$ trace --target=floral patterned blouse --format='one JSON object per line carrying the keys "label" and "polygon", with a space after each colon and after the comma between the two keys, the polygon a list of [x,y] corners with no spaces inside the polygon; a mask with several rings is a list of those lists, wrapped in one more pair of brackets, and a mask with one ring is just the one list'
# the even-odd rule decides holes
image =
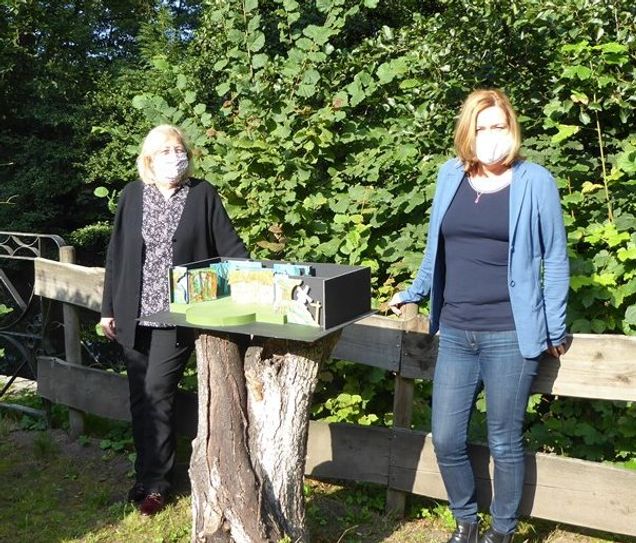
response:
{"label": "floral patterned blouse", "polygon": [[[143,189],[142,222],[142,235],[144,242],[144,254],[142,270],[141,296],[139,316],[142,317],[169,309],[169,284],[168,275],[169,269],[172,265],[172,240],[182,215],[189,190],[189,180],[185,181],[167,200],[154,185],[144,185]],[[153,327],[170,326],[168,325],[140,320],[138,324]]]}

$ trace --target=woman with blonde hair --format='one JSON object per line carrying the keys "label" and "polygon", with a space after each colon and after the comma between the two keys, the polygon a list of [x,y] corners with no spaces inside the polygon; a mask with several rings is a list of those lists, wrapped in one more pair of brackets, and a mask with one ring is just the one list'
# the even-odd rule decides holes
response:
{"label": "woman with blonde hair", "polygon": [[107,337],[123,345],[129,383],[133,436],[137,455],[135,463],[136,481],[128,495],[129,500],[138,504],[141,514],[152,515],[164,508],[170,489],[170,481],[175,461],[174,402],[178,383],[193,348],[194,338],[191,330],[147,321],[143,317],[169,309],[168,269],[172,266],[219,256],[234,257],[248,257],[247,251],[234,229],[217,192],[209,182],[192,179],[192,154],[180,129],[170,125],[161,125],[152,129],[144,139],[137,162],[140,179],[127,185],[120,196],[107,254],[103,298],[100,323]]}
{"label": "woman with blonde hair", "polygon": [[[569,273],[564,226],[558,192],[552,176],[542,167],[522,159],[519,152],[521,140],[518,120],[507,96],[498,90],[476,90],[466,98],[457,121],[454,140],[457,157],[440,167],[431,214],[425,255],[414,282],[407,290],[395,294],[389,304],[398,315],[403,303],[419,303],[427,295],[430,299],[430,333],[441,332],[433,385],[432,436],[438,463],[457,526],[448,543],[510,543],[516,527],[524,482],[523,422],[532,383],[543,355],[558,357],[566,351],[566,306],[569,283]],[[468,424],[475,399],[482,386],[486,393],[488,441],[494,464],[494,490],[491,504],[492,526],[480,538],[474,475],[467,451]]]}

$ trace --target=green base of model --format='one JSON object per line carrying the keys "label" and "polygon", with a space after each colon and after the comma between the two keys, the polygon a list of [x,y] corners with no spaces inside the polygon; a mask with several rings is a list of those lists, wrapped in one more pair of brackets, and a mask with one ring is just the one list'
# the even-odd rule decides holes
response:
{"label": "green base of model", "polygon": [[215,327],[220,326],[233,326],[244,325],[259,322],[284,325],[288,323],[286,315],[275,312],[272,308],[259,304],[238,304],[229,297],[224,297],[219,299],[195,304],[170,304],[170,311],[184,314],[187,322],[194,325]]}

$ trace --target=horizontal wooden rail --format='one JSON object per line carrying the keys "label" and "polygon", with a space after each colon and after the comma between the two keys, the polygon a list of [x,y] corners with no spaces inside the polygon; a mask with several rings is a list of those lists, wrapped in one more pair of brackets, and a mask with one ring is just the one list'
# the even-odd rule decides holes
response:
{"label": "horizontal wooden rail", "polygon": [[[363,427],[347,424],[330,424],[312,422],[310,427],[306,473],[312,476],[372,482],[385,484],[390,488],[439,499],[447,499],[433,450],[430,434],[405,430]],[[541,453],[527,453],[526,458],[526,474],[521,514],[621,534],[636,535],[636,472],[603,464]],[[493,468],[486,445],[473,444],[470,448],[471,459],[477,479],[477,497],[481,508],[486,510],[491,500]]]}
{"label": "horizontal wooden rail", "polygon": [[[574,334],[569,352],[559,360],[547,357],[542,363],[533,387],[534,392],[574,397],[616,400],[636,401],[636,336]],[[437,338],[427,334],[426,320],[421,316],[413,323],[380,316],[372,316],[344,329],[340,340],[334,352],[334,357],[399,373],[403,378],[422,379],[432,379],[437,351]],[[103,284],[103,268],[90,268],[38,258],[35,262],[35,293],[41,296],[77,305],[99,311]]]}
{"label": "horizontal wooden rail", "polygon": [[[127,377],[116,373],[69,363],[54,357],[38,356],[37,380],[38,394],[47,400],[102,417],[116,420],[131,421],[128,382]],[[197,398],[195,394],[179,391],[176,400],[176,415],[178,432],[189,437],[195,437],[197,429]]]}
{"label": "horizontal wooden rail", "polygon": [[104,269],[96,267],[86,267],[79,265],[55,261],[37,257],[34,261],[35,278],[34,293],[42,297],[73,304],[96,311],[100,311],[104,278]]}
{"label": "horizontal wooden rail", "polygon": [[[315,422],[311,422],[305,471],[308,476],[378,483],[393,489],[441,499],[447,499],[432,447],[430,435],[406,430]],[[621,534],[636,536],[636,472],[603,464],[543,454],[526,454],[527,470],[521,514]],[[49,400],[109,418],[129,420],[127,379],[121,375],[67,363],[51,357],[39,357],[38,362],[38,393]],[[486,446],[476,444],[471,446],[471,455],[478,482],[478,501],[485,508],[490,500],[492,484],[492,470]],[[197,415],[196,395],[181,392],[177,399],[176,426],[179,432],[190,437],[195,436]]]}

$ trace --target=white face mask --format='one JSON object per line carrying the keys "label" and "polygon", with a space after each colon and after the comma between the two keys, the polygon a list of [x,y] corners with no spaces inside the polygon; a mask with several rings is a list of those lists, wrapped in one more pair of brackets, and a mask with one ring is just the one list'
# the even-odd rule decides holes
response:
{"label": "white face mask", "polygon": [[155,156],[152,164],[152,168],[154,175],[154,179],[157,184],[174,186],[180,182],[183,175],[188,170],[188,159],[186,153],[173,153],[166,155],[159,154]]}
{"label": "white face mask", "polygon": [[475,152],[478,160],[485,165],[490,165],[498,163],[508,155],[513,145],[512,139],[509,133],[483,132],[485,133],[478,133],[475,142]]}

